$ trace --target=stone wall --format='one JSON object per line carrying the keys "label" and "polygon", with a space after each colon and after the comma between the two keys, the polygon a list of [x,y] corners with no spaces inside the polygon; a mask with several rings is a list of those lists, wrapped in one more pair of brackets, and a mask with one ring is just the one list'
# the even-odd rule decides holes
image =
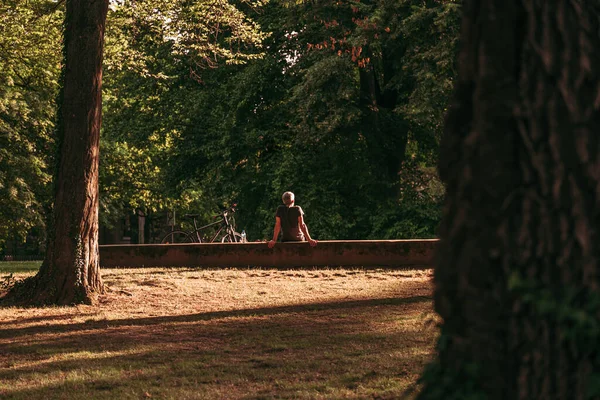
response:
{"label": "stone wall", "polygon": [[273,249],[269,249],[266,243],[235,243],[124,245],[108,245],[100,246],[100,263],[103,268],[126,267],[260,267],[290,268],[299,267],[386,267],[390,268],[401,267],[431,267],[437,238],[425,240],[386,240],[364,241],[323,241],[313,248],[307,242],[293,243],[277,243]]}

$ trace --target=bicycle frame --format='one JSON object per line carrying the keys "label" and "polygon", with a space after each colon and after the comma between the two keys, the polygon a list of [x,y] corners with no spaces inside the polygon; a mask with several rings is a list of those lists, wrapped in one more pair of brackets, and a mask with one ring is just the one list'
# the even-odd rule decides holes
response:
{"label": "bicycle frame", "polygon": [[234,242],[236,239],[234,233],[233,235],[234,230],[229,221],[227,217],[229,213],[226,211],[221,214],[222,218],[219,220],[203,226],[199,227],[197,225],[196,218],[193,218],[194,230],[195,236],[198,243],[204,242],[203,241],[200,235],[201,231],[209,227],[219,224],[221,225],[212,238],[209,242],[212,243],[218,238],[220,234],[223,230],[223,228],[226,228],[226,233],[232,237]]}

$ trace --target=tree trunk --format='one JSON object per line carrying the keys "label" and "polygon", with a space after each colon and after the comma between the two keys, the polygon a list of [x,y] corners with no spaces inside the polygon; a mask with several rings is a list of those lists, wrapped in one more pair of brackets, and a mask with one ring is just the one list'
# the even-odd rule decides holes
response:
{"label": "tree trunk", "polygon": [[[365,132],[369,132],[367,138],[372,164],[379,165],[387,178],[392,181],[396,181],[404,159],[408,138],[408,126],[402,117],[398,116],[395,112],[398,94],[396,89],[385,88],[382,92],[381,86],[386,86],[387,82],[380,83],[373,62],[368,62],[365,66],[359,67],[360,103],[365,115],[364,122]],[[391,69],[389,65],[394,61],[390,58],[384,57],[386,51],[382,51],[382,69]],[[363,52],[366,58],[375,59],[368,46],[363,46]]]}
{"label": "tree trunk", "polygon": [[458,77],[453,104],[447,116],[439,167],[447,192],[435,273],[435,307],[443,321],[436,360],[425,371],[420,399],[600,399],[600,243],[598,236],[600,229],[600,7],[597,0],[546,1],[467,0],[464,7]]}
{"label": "tree trunk", "polygon": [[35,303],[69,304],[94,302],[97,294],[104,291],[99,269],[98,230],[98,195],[99,138],[101,123],[101,100],[102,60],[105,22],[108,8],[108,0],[67,0],[66,7],[64,46],[65,58],[62,93],[59,102],[58,140],[59,146],[53,215],[53,225],[50,229],[48,245],[45,260],[35,280],[32,298]]}

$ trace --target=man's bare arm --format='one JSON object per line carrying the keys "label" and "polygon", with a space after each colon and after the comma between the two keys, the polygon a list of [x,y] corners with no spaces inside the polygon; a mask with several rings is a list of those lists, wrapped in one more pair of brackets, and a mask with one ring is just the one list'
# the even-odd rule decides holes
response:
{"label": "man's bare arm", "polygon": [[311,246],[313,247],[317,245],[317,241],[311,238],[311,237],[308,231],[308,228],[303,219],[303,217],[301,214],[298,218],[298,223],[303,233]]}
{"label": "man's bare arm", "polygon": [[276,221],[273,234],[273,239],[267,243],[269,248],[273,248],[276,242],[280,232],[281,226],[281,221],[279,217],[276,217]]}

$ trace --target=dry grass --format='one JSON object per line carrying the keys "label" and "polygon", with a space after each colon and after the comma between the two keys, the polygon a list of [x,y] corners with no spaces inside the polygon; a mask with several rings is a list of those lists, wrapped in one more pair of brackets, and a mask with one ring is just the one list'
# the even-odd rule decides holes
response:
{"label": "dry grass", "polygon": [[0,308],[0,398],[15,399],[337,399],[396,399],[415,383],[424,365],[432,356],[436,330],[431,301],[431,271],[351,270],[289,270],[106,269],[102,275],[109,288],[98,306],[39,308]]}

